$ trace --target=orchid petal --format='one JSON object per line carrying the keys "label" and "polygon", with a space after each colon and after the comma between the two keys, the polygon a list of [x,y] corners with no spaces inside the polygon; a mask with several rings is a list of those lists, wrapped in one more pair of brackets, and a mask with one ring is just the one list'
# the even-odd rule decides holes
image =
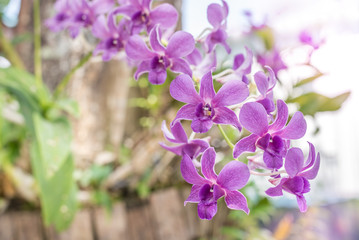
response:
{"label": "orchid petal", "polygon": [[277,135],[285,139],[299,139],[305,135],[307,127],[307,125],[303,115],[301,112],[296,112],[293,116],[288,125],[283,129],[275,133],[275,135]]}
{"label": "orchid petal", "polygon": [[231,109],[224,107],[216,107],[215,110],[215,115],[212,121],[217,124],[221,124],[232,125],[240,130],[241,130],[241,127],[236,114]]}
{"label": "orchid petal", "polygon": [[149,37],[151,48],[155,51],[159,53],[163,53],[165,52],[165,48],[164,47],[161,43],[160,35],[159,30],[159,28],[157,24],[150,32]]}
{"label": "orchid petal", "polygon": [[280,130],[284,127],[287,122],[288,118],[288,108],[286,104],[283,100],[277,100],[277,115],[275,121],[271,124],[269,128],[274,131],[279,130]]}
{"label": "orchid petal", "polygon": [[179,32],[175,32],[169,40],[169,42],[166,49],[166,55],[170,58],[177,58],[184,57],[188,55],[194,50],[195,46],[195,41],[192,35],[189,33],[182,31],[177,31]]}
{"label": "orchid petal", "polygon": [[93,25],[92,30],[92,34],[96,37],[100,39],[104,39],[108,38],[111,34],[108,29],[106,19],[104,15],[100,15],[96,20]]}
{"label": "orchid petal", "polygon": [[172,61],[172,66],[169,68],[174,72],[179,73],[183,73],[188,75],[188,76],[192,77],[192,71],[188,63],[184,60],[180,58],[173,58]]}
{"label": "orchid petal", "polygon": [[202,78],[200,84],[200,97],[206,102],[211,102],[211,101],[215,96],[216,94],[213,85],[212,73],[211,72],[207,72]]}
{"label": "orchid petal", "polygon": [[192,120],[196,118],[196,116],[195,114],[197,106],[192,104],[188,104],[186,105],[185,105],[179,109],[175,118],[172,122],[171,125],[173,125],[177,122],[181,120]]}
{"label": "orchid petal", "polygon": [[144,60],[148,60],[154,57],[156,54],[150,51],[147,46],[143,39],[138,35],[133,35],[135,36],[130,37],[127,43],[125,48],[127,56],[131,59],[136,60],[140,60],[140,61]]}
{"label": "orchid petal", "polygon": [[265,191],[266,194],[272,197],[281,196],[283,195],[283,184],[289,179],[287,178],[282,178],[280,182],[277,186],[270,188]]}
{"label": "orchid petal", "polygon": [[168,146],[165,144],[161,142],[159,143],[161,147],[171,152],[172,152],[177,155],[182,156],[183,154],[183,144],[176,146]]}
{"label": "orchid petal", "polygon": [[194,119],[191,124],[191,127],[194,132],[199,133],[204,133],[208,131],[212,126],[213,125],[213,121],[210,119]]}
{"label": "orchid petal", "polygon": [[154,71],[154,70],[149,71],[148,78],[149,82],[155,85],[160,85],[164,83],[166,81],[167,75],[166,68],[158,70]]}
{"label": "orchid petal", "polygon": [[305,178],[310,180],[314,179],[317,175],[319,170],[320,164],[320,154],[318,153],[313,167],[307,171],[304,172],[299,174],[301,176]]}
{"label": "orchid petal", "polygon": [[249,210],[246,197],[241,193],[238,191],[228,191],[226,192],[225,201],[228,208],[236,210],[240,210],[244,211],[247,215],[249,214]]}
{"label": "orchid petal", "polygon": [[245,186],[249,179],[250,175],[250,173],[247,165],[241,162],[237,161],[232,161],[227,164],[224,167],[219,174],[217,180],[217,184],[218,184],[223,188],[227,190],[233,191],[234,190],[240,189]]}
{"label": "orchid petal", "polygon": [[200,202],[198,205],[198,215],[200,218],[201,219],[211,220],[213,218],[217,211],[217,202],[213,202],[209,204],[207,204]]}
{"label": "orchid petal", "polygon": [[146,60],[148,61],[142,61],[138,67],[136,71],[134,76],[137,81],[138,79],[141,75],[150,71],[151,69],[151,60]]}
{"label": "orchid petal", "polygon": [[256,141],[258,138],[258,136],[254,134],[252,134],[248,136],[243,138],[235,144],[234,148],[233,155],[234,158],[238,158],[243,152],[255,152],[256,148]]}
{"label": "orchid petal", "polygon": [[216,154],[214,148],[212,147],[210,148],[208,148],[203,154],[201,160],[201,167],[202,173],[206,179],[215,181],[217,179],[217,175],[214,170]]}
{"label": "orchid petal", "polygon": [[169,28],[175,25],[176,25],[178,18],[178,13],[176,9],[170,4],[166,3],[162,4],[161,4],[152,10],[151,10],[149,18],[151,19],[151,24],[155,25],[156,24],[160,24],[161,29],[162,28]]}
{"label": "orchid petal", "polygon": [[285,160],[285,168],[289,176],[293,178],[295,176],[302,170],[304,161],[304,158],[302,150],[298,148],[292,148],[288,150]]}
{"label": "orchid petal", "polygon": [[202,102],[202,100],[195,89],[194,82],[193,84],[192,78],[187,75],[183,74],[178,76],[171,82],[170,89],[170,94],[175,100],[183,102],[193,104],[198,104],[198,103]]}
{"label": "orchid petal", "polygon": [[199,203],[200,201],[199,192],[202,186],[203,185],[193,185],[191,189],[191,191],[188,197],[184,202],[185,207],[188,202],[193,203]]}
{"label": "orchid petal", "polygon": [[280,169],[283,165],[283,161],[282,157],[271,153],[267,151],[264,151],[263,158],[263,160],[266,166],[271,169]]}
{"label": "orchid petal", "polygon": [[265,96],[267,92],[268,88],[268,78],[264,72],[260,71],[254,75],[254,80],[256,84],[258,90],[262,96]]}
{"label": "orchid petal", "polygon": [[242,81],[236,80],[231,80],[223,85],[213,99],[212,102],[213,105],[218,107],[221,106],[227,106],[237,104],[244,101],[249,95],[249,90],[246,84],[245,85]]}
{"label": "orchid petal", "polygon": [[189,156],[185,155],[184,155],[182,159],[180,167],[181,173],[185,181],[191,184],[198,185],[202,185],[207,183],[207,182],[204,178],[199,175],[195,167],[192,162],[191,158]]}
{"label": "orchid petal", "polygon": [[307,205],[306,200],[304,196],[298,196],[297,194],[296,198],[297,196],[297,200],[298,206],[301,212],[306,212],[307,210]]}
{"label": "orchid petal", "polygon": [[222,22],[225,18],[226,17],[224,12],[222,6],[216,3],[213,3],[209,5],[207,9],[207,18],[209,23],[215,28],[221,27],[220,26]]}
{"label": "orchid petal", "polygon": [[261,136],[267,132],[268,130],[268,126],[267,113],[265,109],[261,104],[255,102],[252,102],[244,104],[240,111],[239,116],[240,123],[249,131],[259,136]]}

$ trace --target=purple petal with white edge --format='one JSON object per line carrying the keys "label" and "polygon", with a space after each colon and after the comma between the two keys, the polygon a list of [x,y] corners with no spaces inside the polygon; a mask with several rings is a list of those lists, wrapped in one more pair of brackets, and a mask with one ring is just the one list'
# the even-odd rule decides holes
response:
{"label": "purple petal with white edge", "polygon": [[240,130],[241,130],[241,127],[236,114],[231,109],[224,107],[216,107],[215,110],[215,115],[212,121],[217,124],[221,124],[232,125]]}
{"label": "purple petal with white edge", "polygon": [[151,10],[149,18],[151,19],[151,24],[160,24],[161,29],[162,28],[169,28],[177,24],[178,16],[177,10],[171,5],[166,3],[163,4],[161,4],[152,10]]}
{"label": "purple petal with white edge", "polygon": [[[169,141],[174,143],[178,143],[179,141],[176,140],[174,136],[168,129],[166,125],[166,121],[164,120],[163,120],[161,125],[161,129],[163,133],[165,138]],[[177,124],[176,122],[175,126]]]}
{"label": "purple petal with white edge", "polygon": [[203,154],[201,160],[201,167],[202,173],[206,179],[213,181],[214,181],[217,179],[217,175],[214,170],[216,154],[214,148],[212,147],[210,148],[208,148]]}
{"label": "purple petal with white edge", "polygon": [[309,153],[307,159],[305,163],[305,167],[301,170],[303,171],[313,166],[313,165],[315,161],[315,148],[313,144],[309,142],[308,141],[309,147]]}
{"label": "purple petal with white edge", "polygon": [[202,78],[200,84],[200,97],[207,103],[211,102],[211,101],[215,96],[216,94],[213,86],[213,82],[212,75],[211,71],[209,72],[207,72]]}
{"label": "purple petal with white edge", "polygon": [[193,139],[195,140],[191,140],[187,145],[186,143],[183,147],[183,152],[188,155],[193,159],[198,157],[199,154],[203,152],[208,148],[209,148],[209,144],[207,141],[200,139]]}
{"label": "purple petal with white edge", "polygon": [[221,27],[220,26],[222,22],[225,18],[226,17],[222,7],[221,5],[214,3],[213,3],[209,5],[207,9],[207,18],[209,23],[215,28]]}
{"label": "purple petal with white edge", "polygon": [[225,201],[228,208],[236,210],[240,210],[244,211],[247,215],[249,214],[249,210],[246,197],[241,193],[238,191],[228,191],[226,192]]}
{"label": "purple petal with white edge", "polygon": [[239,80],[231,80],[223,85],[218,92],[214,98],[213,97],[212,104],[215,106],[228,106],[240,103],[244,101],[249,95],[249,90],[246,84]]}
{"label": "purple petal with white edge", "polygon": [[244,138],[243,138],[235,144],[233,152],[233,156],[234,158],[238,158],[243,152],[255,152],[256,148],[256,141],[258,138],[258,136],[254,134],[252,134],[248,136]]}
{"label": "purple petal with white edge", "polygon": [[136,71],[134,76],[137,81],[138,79],[141,75],[150,71],[151,69],[151,60],[145,60],[147,61],[142,61],[138,67]]}
{"label": "purple petal with white edge", "polygon": [[167,75],[166,69],[161,69],[163,70],[159,70],[153,71],[155,70],[149,71],[148,78],[149,82],[155,85],[160,85],[162,84],[166,81]]}
{"label": "purple petal with white edge", "polygon": [[287,178],[282,178],[280,182],[277,186],[270,188],[265,191],[266,194],[272,197],[281,196],[283,195],[283,184],[289,179]]}
{"label": "purple petal with white edge", "polygon": [[283,100],[277,100],[277,115],[275,121],[271,124],[269,128],[271,131],[275,131],[280,130],[284,127],[287,122],[288,118],[288,108],[286,104]]}
{"label": "purple petal with white edge", "polygon": [[304,161],[304,156],[302,150],[298,148],[292,148],[288,150],[285,160],[285,169],[287,172],[289,176],[293,178],[295,176],[302,170]]}
{"label": "purple petal with white edge", "polygon": [[259,103],[265,108],[265,109],[267,112],[269,114],[275,110],[275,105],[272,99],[271,99],[267,97],[266,98],[255,101]]}
{"label": "purple petal with white edge", "polygon": [[213,124],[213,121],[210,119],[194,119],[191,124],[191,127],[194,132],[199,133],[204,133],[210,130]]}
{"label": "purple petal with white edge", "polygon": [[307,211],[307,207],[306,200],[304,196],[295,196],[297,197],[297,201],[299,209],[301,212],[305,212]]}
{"label": "purple petal with white edge", "polygon": [[193,185],[191,189],[191,191],[188,197],[184,202],[185,207],[188,202],[193,203],[199,203],[200,201],[199,192],[202,186],[203,185]]}
{"label": "purple petal with white edge", "polygon": [[197,48],[193,48],[195,49],[190,54],[186,56],[186,58],[191,65],[195,65],[196,66],[202,62],[202,56],[200,52]]}
{"label": "purple petal with white edge", "polygon": [[219,186],[218,185],[214,185],[213,188],[213,199],[216,201],[220,198],[225,195],[225,191]]}
{"label": "purple petal with white edge", "polygon": [[125,50],[128,57],[133,60],[140,60],[140,61],[144,60],[148,60],[154,57],[156,54],[150,51],[147,46],[143,39],[138,35],[133,35],[135,36],[130,37],[126,45]]}
{"label": "purple petal with white edge", "polygon": [[299,174],[301,176],[305,178],[310,180],[314,179],[317,175],[319,170],[320,164],[320,154],[318,153],[313,167],[310,169],[306,171]]}
{"label": "purple petal with white edge", "polygon": [[189,65],[184,59],[178,58],[173,58],[172,61],[172,66],[169,68],[174,72],[179,73],[183,73],[188,75],[188,76],[192,77],[192,71]]}
{"label": "purple petal with white edge", "polygon": [[171,152],[172,152],[177,155],[182,156],[183,154],[183,149],[184,145],[183,144],[176,146],[169,146],[161,142],[159,143],[161,147]]}
{"label": "purple petal with white edge", "polygon": [[237,161],[231,161],[223,167],[223,168],[219,174],[217,180],[217,184],[218,184],[223,188],[226,190],[230,190],[231,191],[235,190],[240,189],[245,186],[249,179],[250,175],[250,173],[247,165],[241,162]]}
{"label": "purple petal with white edge", "polygon": [[188,137],[187,139],[187,135],[180,122],[178,122],[171,126],[171,131],[176,140],[178,140],[178,142],[187,143]]}
{"label": "purple petal with white edge", "polygon": [[172,125],[181,120],[192,120],[196,118],[195,111],[196,113],[197,106],[192,104],[189,104],[185,105],[179,109],[175,118],[172,122],[171,125]]}
{"label": "purple petal with white edge", "polygon": [[193,104],[197,104],[202,102],[202,100],[195,89],[195,87],[191,77],[187,75],[183,74],[178,76],[171,82],[170,89],[170,95],[175,99],[178,101]]}
{"label": "purple petal with white edge", "polygon": [[182,31],[176,31],[169,40],[166,50],[166,55],[170,58],[177,58],[184,57],[188,55],[194,50],[195,46],[195,41],[192,35],[189,33]]}
{"label": "purple petal with white edge", "polygon": [[245,59],[243,54],[238,54],[234,57],[233,68],[234,70],[238,69],[243,64]]}
{"label": "purple petal with white edge", "polygon": [[165,52],[165,48],[161,43],[161,37],[159,31],[159,25],[156,25],[150,32],[149,36],[150,44],[151,48],[155,51],[159,53],[163,53]]}
{"label": "purple petal with white edge", "polygon": [[198,205],[198,215],[200,218],[201,219],[211,220],[213,218],[217,211],[217,202],[213,202],[209,204],[207,204],[200,202]]}
{"label": "purple petal with white edge", "polygon": [[254,75],[254,80],[256,84],[258,90],[262,96],[265,96],[267,92],[269,84],[268,82],[268,78],[264,72],[260,71]]}
{"label": "purple petal with white edge", "polygon": [[283,161],[282,157],[268,152],[269,151],[264,151],[263,156],[263,160],[267,167],[271,169],[280,169],[283,165]]}
{"label": "purple petal with white edge", "polygon": [[185,181],[191,184],[198,185],[203,185],[207,183],[207,181],[199,175],[195,167],[192,162],[191,158],[189,156],[185,155],[184,155],[182,159],[180,167],[181,173]]}
{"label": "purple petal with white edge", "polygon": [[240,123],[249,131],[259,136],[261,136],[267,132],[268,130],[268,126],[267,113],[265,109],[261,104],[255,102],[252,102],[244,104],[240,111],[239,116]]}
{"label": "purple petal with white edge", "polygon": [[132,5],[130,4],[127,5],[124,5],[119,7],[114,10],[114,14],[121,14],[125,15],[130,18],[139,10],[137,9]]}
{"label": "purple petal with white edge", "polygon": [[111,36],[111,34],[108,29],[107,27],[107,23],[106,19],[104,15],[100,15],[96,20],[93,25],[92,30],[92,34],[96,37],[100,39],[105,39]]}
{"label": "purple petal with white edge", "polygon": [[275,87],[277,80],[275,76],[275,74],[271,67],[267,66],[264,66],[264,68],[268,71],[269,75],[268,79],[269,89],[266,91],[269,91],[273,89]]}
{"label": "purple petal with white edge", "polygon": [[288,125],[283,129],[275,133],[275,135],[277,135],[285,139],[298,139],[302,138],[305,134],[306,133],[307,125],[303,115],[301,112],[296,112],[293,116]]}

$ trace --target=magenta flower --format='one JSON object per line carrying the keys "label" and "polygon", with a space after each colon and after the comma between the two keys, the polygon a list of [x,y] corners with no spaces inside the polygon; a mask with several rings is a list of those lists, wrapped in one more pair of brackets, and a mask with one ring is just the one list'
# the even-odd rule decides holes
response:
{"label": "magenta flower", "polygon": [[183,73],[192,76],[192,72],[187,61],[181,58],[186,56],[192,52],[195,46],[195,42],[192,35],[183,31],[179,31],[173,34],[168,43],[167,47],[164,47],[160,41],[160,35],[158,25],[152,29],[149,36],[150,40],[150,44],[152,51],[148,49],[147,45],[141,37],[137,35],[130,37],[125,49],[128,57],[133,60],[140,61],[140,63],[135,74],[136,81],[139,77],[139,76],[147,72],[149,73],[148,78],[152,84],[163,84],[167,77],[166,69],[169,68],[174,72],[179,73]]}
{"label": "magenta flower", "polygon": [[[319,152],[315,158],[315,149],[313,145],[309,142],[310,150],[309,155],[305,164],[302,150],[298,148],[292,148],[288,150],[285,160],[285,168],[289,176],[281,179],[277,186],[270,188],[266,191],[266,194],[273,197],[276,196],[282,196],[284,190],[296,196],[298,205],[301,212],[305,212],[307,210],[307,206],[306,201],[303,194],[310,192],[310,184],[308,180],[314,179],[317,175],[319,170],[320,162],[320,156]],[[280,179],[274,179],[276,180],[271,182],[278,182]]]}
{"label": "magenta flower", "polygon": [[178,122],[171,127],[171,133],[166,126],[166,122],[164,120],[161,128],[163,132],[166,139],[171,142],[178,144],[175,146],[168,146],[163,143],[159,143],[163,148],[176,154],[181,156],[188,155],[191,159],[195,159],[209,147],[208,139],[198,139],[188,140],[187,136],[180,122]]}
{"label": "magenta flower", "polygon": [[254,76],[254,80],[257,86],[258,92],[259,90],[260,95],[256,102],[257,102],[263,105],[267,112],[269,114],[275,110],[275,106],[273,98],[273,91],[272,91],[276,84],[277,80],[273,71],[270,67],[266,66],[265,67],[269,74],[269,76],[268,76],[262,71],[257,72]]}
{"label": "magenta flower", "polygon": [[196,81],[198,80],[199,81],[202,76],[206,73],[210,71],[214,71],[216,67],[217,63],[216,54],[215,50],[210,53],[205,54],[203,58],[201,52],[196,48],[195,48],[192,53],[187,56],[186,55],[186,59],[192,67],[193,71],[193,77]]}
{"label": "magenta flower", "polygon": [[216,45],[220,44],[226,49],[227,53],[231,53],[231,50],[229,46],[226,42],[226,41],[228,37],[226,30],[226,21],[228,14],[228,4],[223,0],[222,1],[223,6],[219,5],[220,4],[214,3],[210,4],[207,9],[207,17],[208,21],[213,27],[213,28],[210,34],[209,33],[205,40],[205,45],[207,49],[207,52],[212,52]]}
{"label": "magenta flower", "polygon": [[56,15],[52,18],[46,20],[45,24],[51,31],[56,32],[65,29],[69,26],[69,23],[73,14],[70,7],[69,0],[57,0],[54,7],[56,11]]}
{"label": "magenta flower", "polygon": [[71,22],[68,27],[70,32],[70,35],[74,38],[77,36],[82,28],[91,27],[94,22],[99,15],[106,13],[114,6],[114,0],[96,0],[92,1],[84,0],[70,0],[69,3],[72,14]]}
{"label": "magenta flower", "polygon": [[250,73],[251,71],[252,64],[253,60],[253,54],[251,50],[249,48],[245,47],[246,53],[246,57],[244,57],[244,54],[237,54],[234,58],[233,67],[234,73],[225,76],[219,79],[218,80],[218,81],[223,83],[234,79],[238,79],[248,85],[249,84],[249,80],[246,75]]}
{"label": "magenta flower", "polygon": [[124,48],[125,44],[127,41],[130,35],[128,28],[128,20],[123,19],[116,25],[116,15],[110,13],[107,18],[107,22],[104,15],[99,16],[96,20],[93,25],[92,31],[93,35],[101,40],[95,49],[92,55],[96,55],[102,53],[102,57],[104,61],[108,61]]}
{"label": "magenta flower", "polygon": [[294,139],[299,139],[305,135],[307,125],[302,113],[298,111],[293,116],[287,126],[285,126],[288,118],[288,108],[284,101],[278,99],[277,104],[278,111],[276,119],[270,126],[268,123],[268,119],[266,110],[260,103],[254,102],[244,104],[240,111],[239,116],[240,122],[246,129],[252,133],[252,134],[242,139],[236,143],[233,153],[234,158],[239,157],[244,152],[255,152],[257,146],[264,151],[263,160],[267,167],[271,169],[279,169],[283,164],[283,158],[286,154],[288,148],[289,140]]}
{"label": "magenta flower", "polygon": [[212,73],[210,71],[201,78],[199,94],[196,92],[192,79],[187,75],[180,75],[173,80],[170,86],[170,93],[173,98],[187,104],[180,109],[172,123],[173,124],[183,119],[192,120],[191,128],[194,132],[201,133],[207,132],[212,127],[213,123],[220,124],[229,124],[241,129],[238,119],[235,113],[225,106],[237,104],[245,100],[249,96],[249,91],[247,87],[243,82],[236,80],[230,81],[224,84],[218,92],[217,94],[213,87]]}
{"label": "magenta flower", "polygon": [[288,68],[283,61],[278,50],[274,48],[269,52],[259,55],[257,55],[258,62],[264,67],[265,66],[270,66],[274,72],[276,77],[278,77],[278,72],[281,70],[287,69]]}
{"label": "magenta flower", "polygon": [[129,0],[129,4],[127,4],[116,9],[116,13],[121,13],[128,17],[131,21],[131,33],[134,34],[140,33],[142,29],[146,28],[148,33],[155,25],[159,24],[162,29],[167,29],[175,26],[177,22],[178,18],[178,14],[176,9],[171,5],[166,3],[158,5],[155,9],[151,9],[152,0]]}
{"label": "magenta flower", "polygon": [[232,161],[225,165],[218,176],[214,170],[216,154],[214,148],[209,148],[203,153],[201,161],[201,169],[203,177],[199,175],[190,158],[185,154],[181,162],[181,172],[183,177],[188,183],[193,184],[189,197],[185,200],[185,205],[189,202],[198,203],[198,214],[200,218],[209,220],[213,218],[217,211],[217,200],[224,196],[227,207],[236,210],[241,210],[248,214],[249,212],[246,197],[241,193],[238,190],[244,187],[248,181],[250,175],[248,167],[244,163],[236,161]]}

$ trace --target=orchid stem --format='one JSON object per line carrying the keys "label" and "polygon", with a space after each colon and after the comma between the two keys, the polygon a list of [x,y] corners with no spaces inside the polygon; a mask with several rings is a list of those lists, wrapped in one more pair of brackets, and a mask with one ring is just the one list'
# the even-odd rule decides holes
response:
{"label": "orchid stem", "polygon": [[227,69],[213,76],[213,79],[216,79],[232,73],[235,71],[232,69]]}
{"label": "orchid stem", "polygon": [[189,140],[193,140],[196,134],[195,132],[192,132],[189,138]]}
{"label": "orchid stem", "polygon": [[285,170],[278,171],[267,173],[255,172],[257,171],[250,170],[250,172],[252,175],[263,176],[271,176],[280,174],[287,173]]}
{"label": "orchid stem", "polygon": [[42,76],[42,72],[41,51],[41,29],[40,8],[40,0],[34,0],[33,10],[34,24],[34,68],[36,83],[39,88],[41,87],[43,83]]}
{"label": "orchid stem", "polygon": [[54,97],[55,95],[55,98],[59,97],[59,96],[67,85],[74,73],[80,68],[87,62],[89,61],[92,55],[92,51],[91,51],[80,60],[77,65],[72,68],[65,76],[61,81],[55,90]]}
{"label": "orchid stem", "polygon": [[7,39],[3,33],[2,27],[0,27],[0,46],[1,48],[4,52],[6,56],[13,66],[14,66],[20,69],[25,69],[25,66],[15,49],[8,39]]}
{"label": "orchid stem", "polygon": [[217,125],[222,135],[227,143],[231,149],[234,149],[234,145],[226,134],[221,125]]}
{"label": "orchid stem", "polygon": [[197,36],[196,41],[196,42],[199,41],[203,34],[207,31],[212,30],[210,28],[206,28]]}

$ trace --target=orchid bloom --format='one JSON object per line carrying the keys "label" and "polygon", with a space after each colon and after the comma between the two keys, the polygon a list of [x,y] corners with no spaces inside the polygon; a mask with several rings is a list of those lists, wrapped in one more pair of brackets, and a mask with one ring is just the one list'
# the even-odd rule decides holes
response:
{"label": "orchid bloom", "polygon": [[191,127],[194,132],[201,133],[207,132],[212,127],[213,123],[220,124],[229,124],[241,129],[237,116],[232,110],[227,107],[228,106],[240,103],[248,97],[249,93],[248,87],[243,82],[236,80],[230,81],[224,84],[216,94],[213,85],[212,73],[208,71],[202,78],[200,82],[200,86],[199,95],[196,91],[192,79],[187,75],[180,75],[170,83],[170,93],[173,98],[187,104],[180,109],[172,123],[173,124],[183,119],[192,120]]}
{"label": "orchid bloom", "polygon": [[93,35],[101,40],[94,51],[92,55],[96,55],[102,52],[103,53],[102,57],[104,61],[109,61],[113,57],[120,51],[124,49],[126,42],[130,35],[128,29],[126,28],[128,23],[126,19],[122,19],[117,25],[116,22],[116,14],[110,13],[107,18],[107,22],[104,15],[102,15],[94,22],[92,30]]}
{"label": "orchid bloom", "polygon": [[175,26],[177,22],[178,18],[178,14],[176,9],[171,5],[167,3],[161,4],[152,10],[151,6],[152,0],[129,0],[129,3],[119,7],[115,11],[116,13],[120,13],[126,16],[130,19],[131,23],[131,33],[134,34],[140,33],[142,29],[146,28],[148,33],[155,25],[159,24],[162,29],[167,29]]}
{"label": "orchid bloom", "polygon": [[288,150],[285,160],[285,169],[288,174],[288,177],[283,178],[279,181],[278,177],[270,182],[274,183],[277,182],[276,186],[268,189],[266,192],[267,195],[274,197],[283,195],[283,190],[292,194],[296,196],[298,205],[301,212],[305,212],[307,210],[307,206],[306,201],[303,194],[310,192],[310,184],[308,180],[314,179],[317,175],[319,170],[320,162],[320,156],[319,152],[315,157],[315,149],[313,145],[309,142],[310,151],[306,162],[304,164],[304,158],[302,150],[298,148],[292,148]]}
{"label": "orchid bloom", "polygon": [[299,111],[294,114],[287,126],[286,125],[288,118],[288,108],[284,101],[278,99],[277,104],[278,112],[275,120],[270,126],[268,123],[268,119],[266,110],[260,103],[252,102],[244,104],[240,111],[239,116],[240,122],[246,129],[252,133],[252,134],[238,141],[235,145],[233,153],[234,158],[239,157],[244,152],[255,152],[257,146],[264,151],[263,160],[267,167],[271,169],[279,169],[283,164],[283,157],[285,156],[289,142],[288,140],[295,139],[299,139],[305,135],[307,126],[303,114]]}
{"label": "orchid bloom", "polygon": [[254,76],[254,80],[257,86],[258,92],[259,90],[260,95],[256,102],[257,102],[263,105],[267,112],[269,114],[275,110],[275,105],[273,99],[273,91],[272,91],[276,84],[277,80],[273,71],[270,67],[266,66],[265,67],[269,74],[269,76],[268,76],[262,71],[257,72]]}
{"label": "orchid bloom", "polygon": [[185,200],[185,205],[189,202],[194,203],[198,203],[198,214],[200,218],[209,220],[213,218],[217,211],[217,202],[223,195],[228,208],[236,210],[242,210],[249,215],[249,211],[246,198],[241,192],[237,191],[244,187],[249,179],[250,173],[246,164],[238,161],[232,161],[225,165],[218,176],[214,170],[216,154],[214,148],[210,147],[204,152],[201,159],[201,169],[203,177],[199,175],[190,157],[184,154],[181,164],[181,172],[183,177],[188,183],[193,184],[189,197]]}
{"label": "orchid bloom", "polygon": [[200,51],[196,48],[195,48],[192,53],[185,57],[191,66],[193,70],[193,76],[194,80],[199,82],[201,77],[206,73],[210,71],[214,71],[216,69],[217,61],[216,56],[216,52],[215,50],[210,53],[207,54],[203,57]]}
{"label": "orchid bloom", "polygon": [[139,76],[147,72],[149,73],[148,80],[153,84],[163,84],[167,77],[166,69],[169,68],[174,72],[179,73],[184,73],[192,77],[192,72],[187,61],[181,58],[186,56],[192,52],[195,46],[195,42],[193,36],[187,32],[181,31],[175,32],[168,41],[167,47],[163,46],[160,40],[159,25],[152,29],[149,36],[150,40],[150,44],[152,51],[148,49],[147,45],[139,35],[134,35],[129,39],[125,49],[128,57],[133,60],[140,62],[135,75],[136,81],[139,77]]}
{"label": "orchid bloom", "polygon": [[213,28],[210,34],[209,33],[205,40],[205,44],[207,48],[207,53],[212,52],[216,45],[220,44],[224,47],[228,54],[231,52],[231,48],[229,46],[226,42],[226,41],[228,37],[226,30],[226,21],[228,14],[228,4],[223,0],[222,1],[223,6],[219,5],[220,4],[214,3],[210,4],[207,9],[207,17],[208,21],[212,26]]}
{"label": "orchid bloom", "polygon": [[45,24],[51,31],[56,32],[65,29],[69,26],[70,21],[73,14],[70,8],[70,5],[69,0],[57,0],[54,7],[56,11],[56,15],[55,16],[51,18],[46,20]]}
{"label": "orchid bloom", "polygon": [[166,126],[166,122],[164,120],[161,128],[164,134],[164,136],[169,142],[176,143],[176,146],[168,146],[163,143],[159,143],[163,148],[176,154],[181,156],[188,155],[191,159],[195,159],[209,147],[208,139],[193,139],[189,140],[186,133],[183,128],[180,122],[178,122],[171,127],[171,131],[170,132]]}

